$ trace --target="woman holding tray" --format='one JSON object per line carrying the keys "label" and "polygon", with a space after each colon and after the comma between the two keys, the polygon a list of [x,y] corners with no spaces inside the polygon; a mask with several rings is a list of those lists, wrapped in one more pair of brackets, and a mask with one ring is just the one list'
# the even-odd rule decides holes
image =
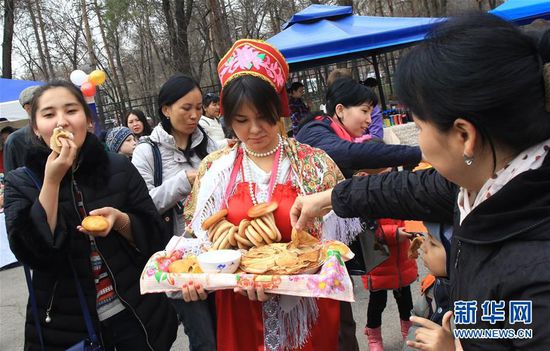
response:
{"label": "woman holding tray", "polygon": [[[271,201],[277,202],[278,207],[274,214],[276,224],[282,235],[282,241],[290,242],[291,230],[289,211],[296,197],[301,194],[311,194],[333,186],[344,178],[333,161],[322,151],[283,137],[279,134],[278,122],[280,116],[288,115],[287,98],[284,85],[288,75],[288,66],[283,56],[269,44],[254,40],[238,40],[217,66],[222,86],[222,109],[227,122],[240,140],[234,147],[221,150],[210,155],[202,162],[192,193],[189,198],[184,215],[198,238],[206,238],[207,234],[201,227],[203,221],[224,208],[228,211],[226,219],[235,226],[247,217],[247,210],[256,204]],[[339,305],[338,301],[323,299],[269,296],[260,288],[240,289],[236,287],[235,291],[226,290],[216,291],[216,306],[218,319],[217,338],[218,350],[277,350],[281,348],[307,350],[334,350],[338,349]],[[360,230],[358,221],[341,219],[330,215],[325,223],[317,222],[307,231],[321,238],[328,238],[324,233],[331,233],[330,238],[348,242],[352,235]],[[200,286],[191,283],[183,287],[184,299],[189,300],[205,299],[206,294]],[[285,301],[284,312],[281,301]]]}

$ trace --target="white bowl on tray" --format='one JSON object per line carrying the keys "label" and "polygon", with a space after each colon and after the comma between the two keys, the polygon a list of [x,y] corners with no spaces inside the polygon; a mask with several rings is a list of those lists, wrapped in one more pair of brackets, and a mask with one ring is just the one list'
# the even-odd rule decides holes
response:
{"label": "white bowl on tray", "polygon": [[233,273],[239,268],[241,257],[241,252],[238,250],[228,250],[215,250],[202,253],[197,257],[197,261],[201,269],[205,273]]}

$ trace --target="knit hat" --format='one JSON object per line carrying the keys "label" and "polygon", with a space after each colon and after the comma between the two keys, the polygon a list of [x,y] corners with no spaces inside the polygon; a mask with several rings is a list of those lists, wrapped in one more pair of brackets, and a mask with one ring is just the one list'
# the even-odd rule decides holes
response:
{"label": "knit hat", "polygon": [[133,135],[129,128],[121,126],[115,127],[107,131],[106,138],[106,143],[110,151],[117,153],[128,136]]}
{"label": "knit hat", "polygon": [[262,40],[242,39],[235,42],[231,48],[220,61],[218,65],[218,72],[222,88],[222,94],[221,99],[223,99],[223,89],[229,82],[238,77],[244,75],[251,75],[259,78],[270,84],[275,90],[280,98],[282,117],[289,117],[290,115],[286,85],[289,74],[289,67],[283,55],[273,46]]}
{"label": "knit hat", "polygon": [[450,257],[451,247],[451,243],[453,232],[453,226],[448,224],[439,223],[431,222],[423,222],[424,226],[426,227],[429,234],[436,240],[441,242],[446,252],[447,256],[448,261]]}
{"label": "knit hat", "polygon": [[35,86],[28,87],[21,91],[21,92],[19,96],[19,101],[22,107],[27,104],[31,103],[33,99],[35,90],[40,86],[37,85]]}

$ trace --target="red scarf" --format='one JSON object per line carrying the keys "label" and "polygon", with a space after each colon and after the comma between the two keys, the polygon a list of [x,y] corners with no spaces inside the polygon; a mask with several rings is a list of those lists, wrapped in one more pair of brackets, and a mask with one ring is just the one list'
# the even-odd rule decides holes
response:
{"label": "red scarf", "polygon": [[321,121],[323,118],[327,118],[331,121],[330,126],[335,133],[342,139],[353,143],[353,139],[347,131],[338,123],[334,121],[331,117],[327,116],[319,116],[314,119]]}

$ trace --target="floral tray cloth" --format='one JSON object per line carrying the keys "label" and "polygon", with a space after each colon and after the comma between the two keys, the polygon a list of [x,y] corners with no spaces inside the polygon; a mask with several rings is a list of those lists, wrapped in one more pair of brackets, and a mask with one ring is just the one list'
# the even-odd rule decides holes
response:
{"label": "floral tray cloth", "polygon": [[[190,239],[178,237],[173,237],[165,250],[155,253],[148,261],[141,275],[140,282],[141,293],[179,292],[182,285],[190,280],[199,283],[207,290],[231,289],[235,287],[246,288],[252,286],[263,287],[267,293],[295,296],[326,298],[343,301],[353,302],[354,298],[352,281],[343,262],[354,257],[351,251],[342,255],[336,250],[329,251],[329,256],[316,274],[280,275],[262,275],[243,273],[228,274],[222,273],[169,273],[162,270],[160,266],[164,260],[175,250],[183,250],[185,255],[198,255],[204,243],[196,239]],[[331,242],[327,242],[322,245],[330,245]]]}

